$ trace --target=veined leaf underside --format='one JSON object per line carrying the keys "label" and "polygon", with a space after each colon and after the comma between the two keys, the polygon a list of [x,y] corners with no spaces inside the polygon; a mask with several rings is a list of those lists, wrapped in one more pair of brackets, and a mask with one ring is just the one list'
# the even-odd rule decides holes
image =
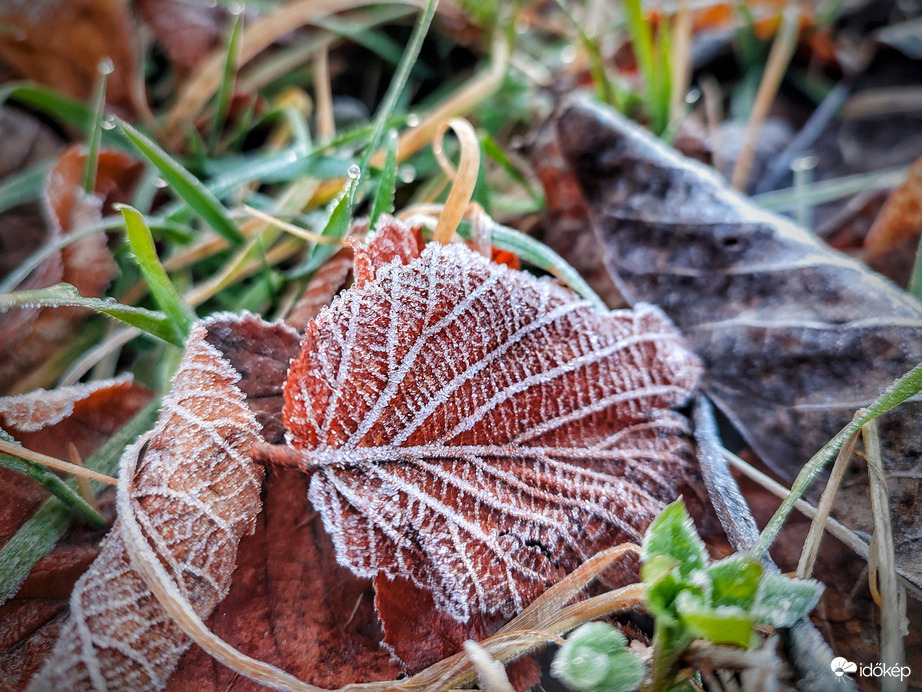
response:
{"label": "veined leaf underside", "polygon": [[463,246],[431,244],[407,264],[364,262],[375,250],[356,250],[357,283],[307,327],[300,357],[293,363],[286,386],[285,424],[299,466],[312,474],[309,496],[333,538],[339,561],[361,576],[403,576],[432,591],[438,607],[465,621],[472,612],[515,612],[596,550],[627,540],[638,540],[653,517],[693,476],[686,418],[670,409],[686,402],[697,381],[701,367],[666,317],[654,306],[602,314],[557,284],[493,264]]}

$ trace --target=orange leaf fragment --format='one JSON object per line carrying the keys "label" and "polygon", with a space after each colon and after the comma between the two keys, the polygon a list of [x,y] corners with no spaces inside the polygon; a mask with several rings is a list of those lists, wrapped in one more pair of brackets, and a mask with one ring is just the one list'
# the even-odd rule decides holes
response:
{"label": "orange leaf fragment", "polygon": [[922,156],[913,163],[908,172],[906,180],[892,192],[874,222],[865,239],[864,246],[872,260],[881,256],[897,248],[922,233]]}
{"label": "orange leaf fragment", "polygon": [[[144,451],[129,487],[130,502],[143,533],[177,585],[201,616],[207,616],[228,591],[240,538],[253,530],[260,505],[261,467],[251,461],[246,452],[258,439],[259,426],[236,383],[240,376],[207,341],[205,323],[194,324],[184,357],[150,439],[142,446],[143,439],[125,451],[129,460]],[[123,537],[120,518],[103,544],[100,556],[78,582],[71,595],[70,613],[53,652],[28,689],[93,689],[130,690],[162,688],[190,641],[170,618],[135,571]]]}
{"label": "orange leaf fragment", "polygon": [[309,497],[333,539],[339,562],[361,577],[399,577],[431,591],[437,607],[464,622],[474,613],[513,614],[596,551],[626,541],[638,541],[654,515],[694,479],[686,418],[671,409],[687,402],[702,370],[662,311],[650,305],[602,314],[558,284],[497,265],[461,245],[431,244],[411,255],[382,253],[378,237],[395,247],[412,247],[412,230],[387,217],[368,246],[355,248],[355,284],[307,326],[299,358],[292,363],[285,389],[285,422],[291,447],[263,449],[272,460],[301,468],[311,476]]}

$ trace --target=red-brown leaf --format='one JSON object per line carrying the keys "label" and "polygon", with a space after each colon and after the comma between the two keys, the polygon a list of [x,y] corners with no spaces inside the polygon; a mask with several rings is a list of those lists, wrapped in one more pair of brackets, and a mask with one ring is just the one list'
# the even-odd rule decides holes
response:
{"label": "red-brown leaf", "polygon": [[128,6],[120,0],[36,0],[32,2],[8,2],[0,5],[0,23],[8,28],[0,36],[0,57],[13,66],[24,76],[84,102],[89,99],[99,78],[98,65],[105,58],[111,59],[115,69],[108,79],[106,102],[127,117],[136,110],[135,46]]}
{"label": "red-brown leaf", "polygon": [[692,478],[686,419],[669,409],[684,403],[695,385],[701,368],[659,309],[643,304],[634,310],[600,314],[564,287],[495,265],[460,245],[429,245],[415,260],[401,252],[396,262],[372,244],[356,253],[356,284],[308,326],[299,358],[292,365],[286,385],[285,420],[293,450],[273,450],[276,460],[296,464],[311,474],[310,498],[335,542],[339,561],[361,576],[399,576],[433,592],[436,606],[463,621],[475,613],[513,613],[598,549],[628,540],[638,541],[651,518]]}

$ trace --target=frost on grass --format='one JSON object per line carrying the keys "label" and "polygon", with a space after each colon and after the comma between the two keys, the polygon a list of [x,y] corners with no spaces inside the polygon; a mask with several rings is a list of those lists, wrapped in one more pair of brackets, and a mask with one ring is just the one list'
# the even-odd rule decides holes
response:
{"label": "frost on grass", "polygon": [[[201,322],[193,327],[184,357],[149,441],[141,448],[141,441],[127,450],[124,464],[131,454],[142,454],[129,488],[131,504],[142,531],[183,595],[192,603],[199,616],[205,618],[228,591],[240,537],[252,531],[260,504],[261,468],[250,460],[246,452],[258,440],[258,426],[235,382],[240,378],[216,349],[205,342],[206,327]],[[162,688],[190,641],[171,620],[134,569],[123,538],[120,522],[116,522],[95,562],[74,588],[70,603],[70,613],[51,657],[30,685],[29,690],[133,690]]]}
{"label": "frost on grass", "polygon": [[[309,496],[334,541],[339,561],[361,576],[400,576],[433,592],[437,607],[464,621],[474,612],[512,614],[597,550],[626,541],[638,541],[652,518],[694,478],[685,417],[670,409],[686,403],[700,376],[700,366],[668,319],[653,305],[602,314],[556,283],[495,265],[462,245],[437,246],[389,257],[372,244],[355,250],[356,283],[307,326],[300,356],[292,365],[286,385],[285,419],[291,449],[273,449],[275,461],[297,465],[312,475]],[[379,228],[378,235],[396,246],[395,231]],[[389,218],[383,226],[401,226]]]}

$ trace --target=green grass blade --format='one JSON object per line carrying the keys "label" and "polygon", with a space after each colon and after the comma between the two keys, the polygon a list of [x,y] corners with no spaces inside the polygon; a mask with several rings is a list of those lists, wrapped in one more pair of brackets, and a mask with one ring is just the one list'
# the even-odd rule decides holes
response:
{"label": "green grass blade", "polygon": [[522,170],[516,166],[497,142],[486,132],[480,133],[480,142],[483,153],[495,162],[514,180],[519,183],[522,187],[535,202],[540,202],[544,199],[542,193],[538,191]]}
{"label": "green grass blade", "polygon": [[666,126],[668,121],[668,95],[666,103],[666,118],[663,117],[663,110],[658,101],[659,83],[661,79],[657,70],[651,26],[644,20],[642,0],[623,0],[628,29],[636,59],[645,83],[646,102],[651,116],[653,129],[656,134],[660,134]]}
{"label": "green grass blade", "polygon": [[117,208],[124,217],[128,240],[141,271],[157,304],[164,313],[171,318],[177,330],[184,338],[188,336],[191,325],[197,318],[191,307],[186,303],[169,278],[159,259],[151,232],[143,216],[136,210],[126,205],[118,205]]}
{"label": "green grass blade", "polygon": [[[71,513],[57,498],[50,498],[43,503],[35,513],[0,550],[0,605],[9,599],[18,589],[36,563],[51,550],[70,525]],[[130,420],[85,461],[86,468],[111,476],[117,475],[120,457],[125,447],[154,424],[159,406],[159,401],[154,401]],[[99,484],[93,481],[94,490],[98,492]]]}
{"label": "green grass blade", "polygon": [[359,184],[368,178],[370,161],[383,138],[388,122],[401,95],[404,90],[414,65],[417,61],[424,40],[437,8],[438,0],[428,0],[426,7],[416,23],[409,39],[404,53],[375,116],[371,137],[361,159]]}
{"label": "green grass blade", "polygon": [[[28,82],[12,82],[0,88],[0,104],[10,99],[26,105],[75,127],[86,134],[90,132],[94,122],[94,114],[92,109],[78,101],[46,87]],[[118,130],[103,128],[101,136],[103,144],[125,150],[130,150],[130,143]]]}
{"label": "green grass blade", "polygon": [[51,162],[41,162],[19,172],[6,177],[0,184],[0,213],[19,205],[38,199],[43,189],[45,181],[52,167]]}
{"label": "green grass blade", "polygon": [[81,307],[93,310],[138,328],[154,337],[181,347],[184,341],[175,328],[172,320],[164,314],[142,308],[120,304],[111,299],[84,298],[72,284],[62,283],[41,289],[0,294],[0,313],[13,308],[40,307]]}
{"label": "green grass blade", "polygon": [[90,129],[86,161],[83,180],[83,190],[88,194],[93,194],[95,187],[95,183],[98,164],[98,157],[101,140],[103,119],[105,115],[106,97],[106,88],[108,76],[114,69],[112,61],[108,58],[104,58],[98,65],[99,78],[95,88],[93,99],[93,118]]}
{"label": "green grass blade", "polygon": [[884,390],[874,402],[864,409],[807,462],[793,482],[791,491],[776,511],[749,552],[759,558],[767,552],[793,508],[797,500],[801,498],[813,480],[836,454],[841,446],[864,425],[897,406],[922,391],[922,362]]}
{"label": "green grass blade", "polygon": [[397,171],[396,153],[398,138],[396,130],[388,130],[385,144],[386,150],[386,157],[382,170],[378,188],[373,201],[369,224],[369,229],[374,229],[378,219],[383,214],[389,214],[393,212],[396,187]]}
{"label": "green grass blade", "polygon": [[[609,309],[600,298],[573,267],[547,246],[528,235],[490,220],[490,241],[493,246],[516,254],[523,260],[548,272],[568,285],[572,290],[592,304],[594,308],[607,313]],[[471,230],[469,221],[462,221],[457,232],[464,240],[471,240]]]}
{"label": "green grass blade", "polygon": [[212,150],[218,140],[223,125],[226,119],[236,80],[240,57],[240,45],[243,23],[243,12],[241,8],[233,12],[233,19],[227,45],[227,53],[220,87],[209,139],[209,145]]}
{"label": "green grass blade", "polygon": [[147,160],[157,168],[179,197],[211,226],[214,230],[233,244],[241,244],[245,239],[227,211],[214,194],[187,170],[170,156],[154,142],[125,122],[119,120],[119,127]]}
{"label": "green grass blade", "polygon": [[[39,483],[65,506],[71,514],[82,518],[92,527],[97,529],[105,527],[107,521],[86,500],[69,485],[54,473],[40,464],[5,454],[0,452],[0,466],[33,479]],[[0,438],[6,439],[10,436],[0,434]],[[10,437],[8,441],[14,441]]]}

